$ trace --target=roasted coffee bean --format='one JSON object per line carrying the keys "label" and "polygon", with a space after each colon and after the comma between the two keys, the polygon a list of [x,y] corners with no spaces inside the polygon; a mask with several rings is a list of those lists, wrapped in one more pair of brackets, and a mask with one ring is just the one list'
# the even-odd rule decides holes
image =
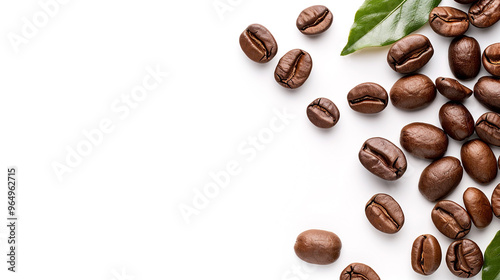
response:
{"label": "roasted coffee bean", "polygon": [[471,220],[469,215],[465,209],[456,203],[452,201],[448,200],[440,200],[435,206],[432,211],[431,217],[434,224],[439,231],[446,236],[452,239],[457,239],[462,238],[468,234],[471,228]]}
{"label": "roasted coffee bean", "polygon": [[388,101],[388,95],[385,89],[381,86],[375,83],[363,83],[358,85],[349,91],[347,98],[349,106],[355,111],[362,113],[369,114],[378,113],[385,109],[387,105]]}
{"label": "roasted coffee bean", "polygon": [[435,7],[431,12],[429,16],[429,23],[431,27],[437,34],[448,37],[454,37],[462,35],[468,30],[469,24],[468,15],[464,12],[455,8],[451,7]]}
{"label": "roasted coffee bean", "polygon": [[483,265],[483,255],[481,250],[477,244],[473,241],[469,239],[465,239],[461,240],[458,240],[451,243],[447,251],[446,258],[446,263],[448,267],[452,274],[458,277],[463,278],[468,278],[472,277],[476,275],[480,272]]}
{"label": "roasted coffee bean", "polygon": [[488,77],[482,77],[477,82],[474,87],[474,95],[476,99],[486,107],[500,114],[500,78]]}
{"label": "roasted coffee bean", "polygon": [[467,173],[472,179],[481,184],[487,184],[491,182],[496,178],[497,174],[497,162],[496,158],[491,149],[486,143],[478,139],[474,139],[467,142],[462,145],[461,152],[461,160],[464,168]]}
{"label": "roasted coffee bean", "polygon": [[402,128],[400,135],[400,143],[403,148],[410,153],[419,158],[432,159],[437,159],[443,157],[448,147],[448,138],[444,132],[444,131],[433,125],[419,122],[415,122],[407,125]]}
{"label": "roasted coffee bean", "polygon": [[411,256],[411,264],[414,271],[422,275],[430,275],[434,273],[440,266],[442,257],[442,253],[440,245],[437,239],[433,235],[425,234],[418,237],[414,242],[412,247]]}
{"label": "roasted coffee bean", "polygon": [[335,233],[327,231],[314,229],[305,231],[298,236],[294,248],[295,252],[298,257],[307,263],[326,265],[324,264],[330,264],[334,262],[339,258],[342,246],[340,238]]}
{"label": "roasted coffee bean", "polygon": [[492,208],[494,213],[497,218],[500,218],[500,184],[498,184],[494,190],[492,194],[491,201]]}
{"label": "roasted coffee bean", "polygon": [[479,0],[470,7],[468,15],[469,15],[469,21],[475,26],[481,28],[485,28],[491,26],[500,20],[500,0]]}
{"label": "roasted coffee bean", "polygon": [[408,110],[417,110],[426,107],[432,103],[436,96],[436,88],[433,82],[427,76],[420,74],[415,74],[413,75],[407,76],[400,79],[394,84],[390,92],[390,98],[393,105],[399,109]]}
{"label": "roasted coffee bean", "polygon": [[308,53],[302,50],[298,49],[294,49],[285,54],[279,61],[274,73],[275,79],[279,84],[286,88],[294,89],[300,87],[306,81],[310,74],[313,65],[311,57]]}
{"label": "roasted coffee bean", "polygon": [[439,119],[442,127],[445,132],[453,139],[460,141],[465,139],[471,136],[474,132],[474,120],[471,114],[463,104],[457,102],[451,101],[442,106],[439,112]]}
{"label": "roasted coffee bean", "polygon": [[484,50],[482,58],[483,65],[486,70],[491,74],[494,76],[500,77],[500,43],[496,43],[489,46]]}
{"label": "roasted coffee bean", "polygon": [[316,126],[322,128],[331,128],[339,121],[340,115],[339,111],[336,105],[330,100],[326,98],[318,98],[312,102],[307,108],[307,115],[310,121]]}
{"label": "roasted coffee bean", "polygon": [[361,163],[368,171],[381,178],[387,180],[397,180],[404,174],[407,168],[407,162],[404,153],[390,141],[379,137],[371,138],[365,141],[359,152],[358,156]]}
{"label": "roasted coffee bean", "polygon": [[469,187],[463,194],[463,199],[465,207],[471,218],[474,224],[478,228],[484,228],[488,226],[491,222],[493,217],[492,208],[488,198],[482,191],[478,189],[473,187]]}
{"label": "roasted coffee bean", "polygon": [[433,162],[422,171],[418,185],[420,193],[428,200],[432,202],[442,199],[454,190],[459,184],[463,176],[463,169],[458,158],[447,156]]}
{"label": "roasted coffee bean", "polygon": [[478,0],[455,0],[455,2],[462,4],[471,4],[477,1]]}
{"label": "roasted coffee bean", "polygon": [[382,232],[392,234],[398,232],[402,227],[404,223],[404,214],[399,204],[390,195],[384,194],[376,194],[368,201],[365,207],[365,214],[372,225],[377,229]]}
{"label": "roasted coffee bean", "polygon": [[252,60],[259,63],[264,63],[268,62],[273,59],[276,54],[278,50],[278,46],[275,39],[268,29],[263,26],[259,24],[252,24],[246,28],[240,36],[239,41],[241,47],[244,53]]}
{"label": "roasted coffee bean", "polygon": [[316,5],[305,9],[299,15],[296,21],[296,25],[300,32],[306,35],[312,35],[319,34],[327,30],[331,26],[333,19],[333,15],[327,7],[320,5]]}
{"label": "roasted coffee bean", "polygon": [[453,101],[462,101],[468,98],[473,94],[472,90],[466,87],[456,80],[451,78],[440,77],[436,79],[436,86],[438,91],[444,96],[449,99]]}
{"label": "roasted coffee bean", "polygon": [[346,267],[341,273],[340,278],[340,280],[380,280],[380,277],[378,275],[372,268],[365,264],[361,263],[352,263]]}
{"label": "roasted coffee bean", "polygon": [[405,37],[396,42],[389,50],[387,57],[388,65],[395,71],[399,73],[406,74],[414,72],[423,67],[430,60],[434,53],[434,50],[432,44],[426,36],[418,34],[414,34]]}
{"label": "roasted coffee bean", "polygon": [[480,70],[481,64],[481,52],[479,44],[475,38],[464,36],[457,37],[452,41],[449,47],[448,57],[449,61],[449,65],[452,72],[456,78],[461,79],[471,79],[477,76]]}
{"label": "roasted coffee bean", "polygon": [[477,135],[485,142],[491,145],[500,146],[500,114],[492,112],[488,112],[484,114],[477,120],[475,128]]}

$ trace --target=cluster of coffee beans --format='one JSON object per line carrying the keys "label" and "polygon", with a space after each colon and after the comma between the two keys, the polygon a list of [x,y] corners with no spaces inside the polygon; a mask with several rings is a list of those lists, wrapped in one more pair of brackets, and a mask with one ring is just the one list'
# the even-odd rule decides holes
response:
{"label": "cluster of coffee beans", "polygon": [[[455,79],[438,77],[434,83],[429,77],[415,72],[427,64],[434,54],[434,49],[429,39],[423,35],[409,35],[395,43],[388,51],[387,62],[394,71],[407,75],[395,82],[388,95],[383,87],[375,83],[363,83],[353,88],[347,95],[348,104],[355,111],[366,114],[374,114],[385,110],[389,100],[398,109],[409,111],[425,108],[433,102],[438,91],[450,101],[442,106],[439,112],[439,118],[442,129],[431,124],[418,122],[408,124],[401,129],[400,144],[405,151],[418,158],[434,160],[422,172],[418,186],[423,197],[432,202],[437,202],[431,213],[433,223],[442,234],[456,240],[449,245],[445,258],[449,270],[457,277],[471,277],[478,274],[483,265],[483,255],[476,242],[463,238],[470,232],[472,223],[479,229],[490,225],[494,215],[500,218],[500,183],[495,189],[490,201],[479,188],[468,188],[463,195],[464,208],[455,202],[443,199],[461,183],[464,169],[472,179],[481,184],[490,183],[496,178],[499,164],[489,145],[500,146],[500,42],[487,47],[481,55],[480,45],[475,39],[464,35],[471,24],[480,28],[490,27],[500,20],[500,0],[455,0],[463,4],[471,4],[468,14],[453,7],[437,7],[428,15],[431,28],[439,35],[456,38],[451,42],[449,49],[449,66],[456,79],[471,79],[477,76],[482,65],[493,76],[480,78],[472,91]],[[385,180],[397,180],[406,172],[407,164],[405,153],[389,140],[376,136],[365,141],[359,152],[359,160],[368,171]],[[338,259],[342,245],[340,238],[333,232],[314,229],[305,231],[298,236],[295,245],[295,252],[300,259],[313,264],[331,264]],[[365,205],[366,218],[376,229],[389,234],[397,233],[403,227],[405,220],[404,213],[395,199],[386,193],[375,194]],[[274,74],[276,81],[284,87],[292,89],[302,86],[309,76],[312,68],[312,57],[304,50],[296,49],[288,52],[279,61]],[[277,53],[278,46],[272,34],[262,25],[252,24],[240,35],[240,46],[247,56],[254,61],[261,63],[269,62]],[[429,276],[439,268],[442,256],[440,244],[435,237],[428,233],[415,238],[411,253],[411,264],[415,272]],[[295,25],[304,35],[315,35],[326,31],[332,23],[333,17],[329,9],[323,6],[312,6],[301,12]],[[321,128],[332,128],[339,120],[340,114],[336,105],[328,98],[318,98],[307,106],[307,116],[314,125]],[[380,279],[376,272],[366,264],[352,263],[342,271],[340,279]],[[475,122],[469,111],[461,102],[474,94],[478,101],[495,112],[486,112]],[[448,136],[457,141],[464,141],[475,133],[481,138],[470,140],[462,144],[460,158],[445,156],[448,146]]]}

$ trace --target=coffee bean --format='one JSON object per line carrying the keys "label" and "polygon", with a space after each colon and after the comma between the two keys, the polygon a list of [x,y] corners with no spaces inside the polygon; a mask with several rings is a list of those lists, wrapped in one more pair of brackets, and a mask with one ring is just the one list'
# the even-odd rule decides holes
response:
{"label": "coffee bean", "polygon": [[418,185],[420,193],[428,200],[432,202],[442,199],[454,190],[459,184],[463,176],[463,169],[458,158],[447,156],[433,162],[422,171]]}
{"label": "coffee bean", "polygon": [[294,248],[296,254],[299,258],[308,263],[325,265],[326,264],[330,264],[334,262],[339,258],[342,245],[339,237],[335,233],[327,231],[313,229],[302,232],[297,238]]}
{"label": "coffee bean", "polygon": [[275,79],[278,83],[284,87],[288,88],[293,89],[300,87],[306,81],[310,74],[313,65],[311,57],[308,53],[302,50],[298,49],[294,49],[285,54],[279,61],[274,73]]}
{"label": "coffee bean", "polygon": [[429,23],[431,27],[437,34],[448,37],[454,37],[462,35],[468,30],[469,24],[468,15],[464,12],[455,8],[451,7],[435,7],[431,12],[429,16]]}
{"label": "coffee bean", "polygon": [[461,152],[461,159],[465,170],[470,177],[477,182],[481,184],[487,184],[491,182],[496,178],[497,174],[497,162],[496,158],[491,149],[486,143],[478,139],[474,139],[467,142],[462,145]]}
{"label": "coffee bean", "polygon": [[471,136],[474,132],[474,120],[471,114],[463,104],[457,102],[451,101],[442,106],[439,112],[439,118],[441,125],[443,129],[451,138],[456,140],[461,141]]}
{"label": "coffee bean", "polygon": [[340,278],[340,280],[380,280],[380,277],[378,275],[372,268],[365,264],[361,263],[352,263],[346,267],[341,273]]}
{"label": "coffee bean", "polygon": [[475,38],[464,36],[456,37],[450,44],[448,53],[449,65],[452,72],[456,78],[465,80],[473,78],[477,76],[480,70],[481,64],[481,52],[479,44]]}
{"label": "coffee bean", "polygon": [[473,187],[469,187],[463,194],[463,199],[465,207],[471,218],[474,224],[478,228],[484,228],[488,226],[491,222],[493,217],[492,208],[488,198],[482,191],[478,189]]}
{"label": "coffee bean", "polygon": [[404,37],[391,46],[387,56],[387,60],[390,67],[395,71],[399,73],[406,74],[414,72],[423,67],[430,60],[434,53],[433,45],[425,35],[415,34]]}
{"label": "coffee bean", "polygon": [[489,46],[485,49],[483,53],[482,60],[484,67],[488,72],[494,76],[500,77],[500,43],[496,43]]}
{"label": "coffee bean", "polygon": [[387,105],[388,101],[388,95],[385,89],[381,86],[375,83],[363,83],[358,85],[349,91],[347,97],[349,106],[355,111],[362,113],[369,114],[378,113],[385,109]]}
{"label": "coffee bean", "polygon": [[492,208],[494,213],[497,218],[500,218],[500,184],[498,184],[494,190],[492,194],[491,201]]}
{"label": "coffee bean", "polygon": [[477,1],[478,0],[455,0],[455,2],[462,4],[471,4]]}
{"label": "coffee bean", "polygon": [[469,21],[475,26],[481,28],[485,28],[491,26],[500,20],[500,0],[479,0],[470,7],[468,15],[469,15]]}
{"label": "coffee bean", "polygon": [[407,162],[404,153],[390,141],[379,137],[371,138],[365,141],[359,152],[358,156],[361,163],[368,171],[381,178],[387,180],[397,180],[404,174],[407,168]]}
{"label": "coffee bean", "polygon": [[407,76],[400,79],[394,84],[390,92],[390,98],[393,105],[399,109],[408,110],[417,110],[426,107],[432,103],[436,96],[436,88],[433,82],[427,76],[420,74],[415,74],[413,75]]}
{"label": "coffee bean", "polygon": [[403,148],[410,153],[419,158],[432,159],[437,159],[443,157],[448,147],[448,138],[444,132],[444,131],[433,125],[425,123],[416,122],[407,125],[402,128],[400,135],[400,143]]}
{"label": "coffee bean", "polygon": [[326,98],[318,98],[312,102],[307,108],[307,115],[310,121],[316,126],[320,128],[331,128],[339,121],[340,115],[339,111],[336,105],[330,100]]}
{"label": "coffee bean", "polygon": [[457,239],[462,238],[468,234],[471,228],[471,220],[469,215],[463,207],[452,201],[448,200],[440,200],[435,206],[432,211],[431,217],[434,224],[439,231],[446,236],[452,239]]}
{"label": "coffee bean", "polygon": [[473,94],[472,90],[466,87],[456,80],[451,78],[446,78],[440,77],[436,79],[436,86],[439,92],[444,96],[449,99],[453,101],[462,101],[468,98]]}
{"label": "coffee bean", "polygon": [[477,120],[475,128],[477,135],[485,142],[491,145],[500,146],[500,114],[492,112],[488,112],[484,114]]}
{"label": "coffee bean", "polygon": [[252,24],[246,28],[240,36],[239,41],[241,47],[244,53],[252,60],[259,63],[264,63],[268,62],[273,59],[276,54],[278,50],[278,46],[275,39],[268,29],[263,26],[259,24]]}
{"label": "coffee bean", "polygon": [[448,267],[452,274],[458,277],[464,278],[468,278],[472,277],[476,275],[480,272],[483,265],[483,255],[478,245],[473,241],[469,239],[464,239],[462,240],[458,240],[451,243],[447,251],[446,258],[446,263]]}
{"label": "coffee bean", "polygon": [[331,25],[333,20],[333,16],[327,7],[320,5],[316,5],[305,9],[299,15],[296,21],[296,25],[300,32],[306,35],[314,35],[319,34],[327,30]]}
{"label": "coffee bean", "polygon": [[418,237],[414,242],[412,247],[411,256],[411,264],[414,271],[422,275],[430,275],[434,273],[440,266],[442,257],[442,253],[440,245],[437,239],[433,235],[425,234]]}
{"label": "coffee bean", "polygon": [[474,95],[476,99],[486,107],[500,114],[500,78],[490,77],[481,77],[477,82],[474,87]]}
{"label": "coffee bean", "polygon": [[402,227],[404,223],[404,214],[399,204],[390,195],[384,194],[376,194],[368,201],[365,207],[365,214],[371,224],[377,229],[385,233],[392,234],[398,232]]}

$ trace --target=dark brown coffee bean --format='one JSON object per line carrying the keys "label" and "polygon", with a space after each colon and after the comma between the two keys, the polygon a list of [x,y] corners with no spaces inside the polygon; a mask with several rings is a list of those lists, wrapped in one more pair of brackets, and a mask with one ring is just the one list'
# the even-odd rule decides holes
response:
{"label": "dark brown coffee bean", "polygon": [[371,138],[365,141],[359,152],[358,156],[361,163],[368,171],[381,178],[387,180],[397,180],[404,174],[407,168],[407,162],[404,153],[390,141],[379,137]]}
{"label": "dark brown coffee bean", "polygon": [[472,90],[466,87],[456,80],[451,78],[440,77],[436,79],[436,86],[438,91],[444,96],[449,99],[453,101],[462,101],[468,98],[473,94]]}
{"label": "dark brown coffee bean", "polygon": [[475,26],[481,28],[485,28],[491,26],[500,20],[500,0],[479,0],[470,7],[468,15],[469,15],[469,21]]}
{"label": "dark brown coffee bean", "polygon": [[500,77],[500,43],[496,43],[489,46],[484,50],[482,58],[483,65],[486,70],[491,74],[494,76]]}
{"label": "dark brown coffee bean", "polygon": [[429,23],[431,27],[437,34],[448,37],[454,37],[462,35],[468,30],[469,24],[468,15],[464,12],[455,8],[451,7],[435,7],[431,12],[429,16]]}
{"label": "dark brown coffee bean", "polygon": [[340,238],[335,233],[327,231],[314,229],[305,231],[298,236],[294,248],[295,252],[298,257],[304,261],[310,263],[324,265],[333,263],[339,258],[342,245]]}
{"label": "dark brown coffee bean", "polygon": [[372,268],[365,264],[361,263],[352,263],[349,265],[342,271],[339,279],[342,280],[380,280],[380,277],[378,275]]}
{"label": "dark brown coffee bean", "polygon": [[478,228],[484,228],[488,226],[491,222],[493,217],[492,208],[488,198],[482,191],[478,189],[473,187],[469,187],[463,194],[463,199],[465,207],[471,218],[474,224]]}
{"label": "dark brown coffee bean", "polygon": [[419,158],[432,159],[437,159],[443,157],[448,147],[448,138],[444,132],[444,131],[433,125],[419,122],[415,122],[407,125],[402,128],[400,135],[400,143],[403,148],[410,153]]}
{"label": "dark brown coffee bean", "polygon": [[286,88],[294,89],[300,87],[306,81],[310,74],[313,65],[311,57],[308,53],[302,50],[298,49],[294,49],[285,54],[279,61],[274,73],[275,79],[279,84]]}
{"label": "dark brown coffee bean", "polygon": [[455,2],[462,4],[471,4],[477,1],[478,0],[455,0]]}
{"label": "dark brown coffee bean", "polygon": [[492,112],[488,112],[484,114],[477,120],[475,128],[477,135],[485,142],[491,145],[500,146],[500,114]]}
{"label": "dark brown coffee bean", "polygon": [[500,218],[500,184],[498,184],[494,190],[492,194],[491,201],[492,208],[494,213],[497,218]]}
{"label": "dark brown coffee bean", "polygon": [[457,239],[462,238],[468,234],[471,228],[471,220],[469,215],[465,209],[456,203],[452,201],[448,200],[440,200],[435,206],[432,211],[431,217],[434,224],[438,230],[446,236],[452,239]]}
{"label": "dark brown coffee bean", "polygon": [[404,214],[399,204],[390,195],[384,194],[376,194],[368,201],[365,207],[365,214],[371,224],[377,229],[382,232],[392,234],[398,232],[402,227],[404,223]]}
{"label": "dark brown coffee bean", "polygon": [[339,111],[336,105],[330,100],[326,98],[318,98],[312,102],[307,108],[307,115],[310,121],[316,126],[322,128],[331,128],[339,121],[340,115]]}
{"label": "dark brown coffee bean", "polygon": [[432,202],[442,199],[454,190],[459,184],[463,176],[463,169],[458,158],[448,156],[437,160],[433,162],[422,171],[418,185],[420,193],[428,200]]}
{"label": "dark brown coffee bean", "polygon": [[426,36],[418,34],[414,34],[405,37],[396,42],[389,50],[387,57],[388,65],[395,71],[399,73],[406,74],[414,72],[423,67],[430,60],[434,53],[434,50],[432,44]]}
{"label": "dark brown coffee bean", "polygon": [[369,114],[378,113],[385,109],[387,105],[388,101],[388,95],[385,89],[381,86],[375,83],[362,83],[351,89],[347,96],[348,103],[351,108],[355,111],[362,113]]}
{"label": "dark brown coffee bean", "polygon": [[416,74],[401,78],[392,86],[390,93],[390,98],[393,105],[399,109],[408,110],[417,110],[426,107],[432,103],[436,96],[436,88],[433,82],[427,76],[420,74]]}
{"label": "dark brown coffee bean", "polygon": [[439,112],[439,118],[441,125],[443,129],[451,138],[456,140],[461,141],[471,136],[474,132],[474,120],[471,114],[463,104],[457,102],[451,101],[442,106]]}
{"label": "dark brown coffee bean", "polygon": [[482,77],[477,82],[474,87],[474,95],[476,99],[486,107],[500,114],[500,78],[488,77]]}
{"label": "dark brown coffee bean", "polygon": [[275,39],[268,29],[263,26],[259,24],[252,24],[246,28],[240,36],[239,41],[241,47],[244,53],[252,60],[259,63],[264,63],[268,62],[273,59],[276,54],[278,50],[278,46]]}
{"label": "dark brown coffee bean", "polygon": [[299,15],[296,21],[296,25],[300,32],[306,35],[314,35],[319,34],[327,30],[331,25],[333,20],[333,16],[327,7],[320,5],[316,5],[305,9]]}
{"label": "dark brown coffee bean", "polygon": [[476,275],[480,272],[483,265],[483,255],[481,250],[477,244],[473,241],[469,239],[465,239],[461,240],[458,240],[451,243],[447,251],[446,258],[446,263],[448,267],[452,274],[458,277],[463,278],[468,278],[472,277]]}
{"label": "dark brown coffee bean", "polygon": [[451,43],[449,47],[448,57],[449,61],[449,65],[452,72],[456,78],[461,79],[471,79],[477,76],[480,70],[481,64],[481,52],[479,44],[476,39],[466,36],[461,36],[455,38]]}
{"label": "dark brown coffee bean", "polygon": [[442,257],[442,253],[440,245],[437,239],[433,235],[425,234],[418,237],[414,242],[412,247],[411,256],[411,262],[413,270],[418,273],[422,275],[430,275],[434,273],[439,267],[441,262]]}
{"label": "dark brown coffee bean", "polygon": [[496,178],[497,174],[497,162],[496,158],[491,149],[486,143],[478,139],[474,139],[467,142],[462,145],[461,152],[461,159],[464,168],[467,173],[472,179],[481,184],[487,184],[491,182]]}

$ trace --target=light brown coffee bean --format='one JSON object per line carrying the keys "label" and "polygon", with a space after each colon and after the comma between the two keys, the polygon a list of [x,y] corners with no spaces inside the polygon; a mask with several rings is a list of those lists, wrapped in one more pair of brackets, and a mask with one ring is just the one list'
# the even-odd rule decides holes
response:
{"label": "light brown coffee bean", "polygon": [[339,258],[342,246],[341,240],[335,233],[323,230],[312,229],[305,231],[298,236],[294,248],[295,252],[298,257],[304,261],[310,263],[324,265],[333,263]]}

